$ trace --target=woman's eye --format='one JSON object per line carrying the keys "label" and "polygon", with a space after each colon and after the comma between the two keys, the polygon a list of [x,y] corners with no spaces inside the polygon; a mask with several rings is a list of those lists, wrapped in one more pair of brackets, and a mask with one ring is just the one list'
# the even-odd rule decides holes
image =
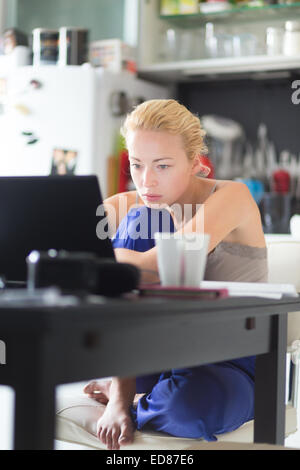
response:
{"label": "woman's eye", "polygon": [[169,168],[169,165],[165,165],[161,164],[163,165],[159,165],[159,168],[163,170]]}
{"label": "woman's eye", "polygon": [[[131,163],[130,166],[133,170],[134,169],[138,170],[142,168],[142,165],[140,164],[135,163]],[[157,168],[161,169],[159,170],[164,170],[170,167],[170,165],[162,164],[160,165],[157,166]]]}

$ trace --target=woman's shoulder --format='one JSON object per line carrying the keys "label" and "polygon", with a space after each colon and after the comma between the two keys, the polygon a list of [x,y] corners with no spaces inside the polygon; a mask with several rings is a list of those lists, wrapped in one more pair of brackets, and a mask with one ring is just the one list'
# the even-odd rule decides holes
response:
{"label": "woman's shoulder", "polygon": [[248,215],[258,215],[259,211],[258,207],[248,187],[245,183],[239,181],[225,180],[216,180],[215,191],[218,195],[218,202],[223,201],[225,197],[227,207],[229,211],[234,210],[244,212],[246,211]]}
{"label": "woman's shoulder", "polygon": [[237,243],[259,247],[265,247],[265,241],[262,228],[260,211],[249,189],[245,183],[237,181],[225,180],[218,180],[216,190],[220,191],[218,195],[226,200],[227,212],[224,207],[223,215],[227,214],[229,217],[229,212],[235,211],[240,222],[224,239],[223,241]]}
{"label": "woman's shoulder", "polygon": [[216,191],[218,188],[218,190],[226,188],[230,188],[233,190],[238,190],[238,188],[243,188],[243,187],[247,188],[247,186],[243,183],[239,181],[227,180],[222,180],[216,179],[218,180],[215,180],[216,187]]}
{"label": "woman's shoulder", "polygon": [[235,197],[239,195],[239,194],[243,194],[244,198],[248,199],[250,203],[251,201],[255,202],[250,193],[248,186],[244,183],[240,181],[226,180],[215,180],[215,191],[222,191],[225,195],[225,192],[233,197]]}
{"label": "woman's shoulder", "polygon": [[224,196],[236,198],[239,194],[243,194],[243,197],[251,201],[252,197],[247,185],[242,182],[238,181],[228,180],[222,180],[217,179],[213,180],[206,180],[205,183],[208,189],[205,189],[206,197],[205,202],[208,202],[208,198],[217,192],[219,196],[221,192]]}

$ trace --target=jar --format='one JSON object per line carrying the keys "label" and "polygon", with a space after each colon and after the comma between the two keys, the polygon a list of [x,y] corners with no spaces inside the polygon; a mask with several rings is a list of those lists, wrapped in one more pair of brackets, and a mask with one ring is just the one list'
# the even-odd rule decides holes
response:
{"label": "jar", "polygon": [[254,56],[256,54],[257,48],[257,41],[256,37],[252,34],[248,33],[241,33],[233,36],[233,55],[236,57],[250,56]]}
{"label": "jar", "polygon": [[59,30],[59,54],[58,63],[63,66],[68,65],[81,65],[84,63],[88,62],[88,42],[89,30],[75,27],[61,27]]}
{"label": "jar", "polygon": [[33,50],[33,65],[45,65],[56,64],[58,59],[58,48],[59,32],[58,30],[54,30],[42,28],[36,28],[32,31],[33,37],[33,42],[32,46]]}
{"label": "jar", "polygon": [[287,21],[285,24],[285,29],[283,45],[283,51],[284,55],[289,56],[293,56],[300,55],[300,21]]}
{"label": "jar", "polygon": [[266,49],[267,55],[278,55],[282,54],[282,50],[283,34],[284,33],[283,29],[271,27],[268,27],[266,31]]}

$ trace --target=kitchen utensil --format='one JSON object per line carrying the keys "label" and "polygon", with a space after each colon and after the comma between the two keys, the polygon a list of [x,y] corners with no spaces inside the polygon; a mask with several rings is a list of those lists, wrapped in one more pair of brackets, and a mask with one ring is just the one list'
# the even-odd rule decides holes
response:
{"label": "kitchen utensil", "polygon": [[290,226],[289,228],[291,213],[291,193],[265,192],[262,199],[261,203],[262,219],[264,231],[266,233],[289,233]]}
{"label": "kitchen utensil", "polygon": [[215,169],[216,176],[217,178],[226,179],[241,176],[242,168],[242,145],[244,141],[244,130],[240,124],[228,118],[214,115],[204,115],[201,119],[202,124],[207,133],[208,140],[209,154],[210,158]]}

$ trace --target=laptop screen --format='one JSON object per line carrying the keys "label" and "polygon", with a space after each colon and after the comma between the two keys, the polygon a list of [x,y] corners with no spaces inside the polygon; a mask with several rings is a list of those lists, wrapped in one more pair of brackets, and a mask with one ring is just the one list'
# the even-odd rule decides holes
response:
{"label": "laptop screen", "polygon": [[58,250],[88,252],[93,253],[99,257],[114,258],[113,248],[109,237],[98,239],[96,231],[97,225],[105,216],[96,215],[97,208],[103,202],[97,178],[96,176],[37,176],[35,177],[0,177],[0,275],[4,276],[9,281],[25,281],[27,277],[26,257],[32,250],[47,251],[52,248]]}

